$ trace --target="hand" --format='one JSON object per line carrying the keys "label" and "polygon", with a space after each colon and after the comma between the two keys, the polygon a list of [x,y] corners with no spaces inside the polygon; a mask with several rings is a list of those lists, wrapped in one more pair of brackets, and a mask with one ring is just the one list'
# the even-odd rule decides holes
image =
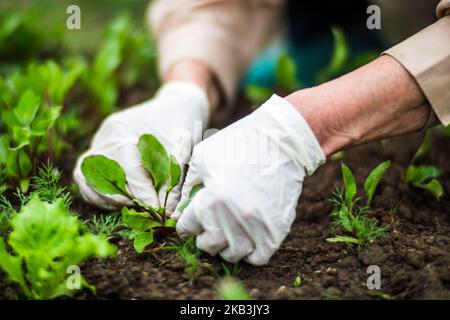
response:
{"label": "hand", "polygon": [[[83,198],[94,205],[109,209],[120,206],[131,204],[129,200],[122,196],[107,196],[99,194],[88,185],[81,171],[81,163],[86,156],[95,154],[104,155],[116,161],[124,168],[127,178],[127,189],[132,196],[153,206],[158,206],[164,199],[165,187],[163,187],[157,195],[152,185],[151,179],[143,166],[137,146],[138,140],[141,135],[149,133],[155,135],[164,146],[169,154],[174,155],[181,166],[189,162],[192,146],[200,140],[202,131],[208,119],[208,100],[204,91],[195,85],[187,82],[173,82],[163,85],[154,98],[141,104],[116,113],[104,120],[94,137],[89,148],[78,160],[74,172],[74,180],[78,185]],[[172,213],[179,199],[181,185],[171,191],[167,204],[167,211]]]}
{"label": "hand", "polygon": [[248,262],[255,265],[266,264],[285,238],[295,217],[296,207],[305,175],[312,174],[314,170],[324,162],[325,158],[321,148],[309,126],[298,111],[284,99],[274,95],[256,111],[198,144],[194,149],[183,190],[180,204],[184,202],[195,185],[203,183],[205,187],[199,191],[182,213],[178,209],[171,217],[178,220],[177,231],[180,236],[190,234],[197,235],[197,247],[213,255],[219,253],[224,260],[235,262],[244,258]]}

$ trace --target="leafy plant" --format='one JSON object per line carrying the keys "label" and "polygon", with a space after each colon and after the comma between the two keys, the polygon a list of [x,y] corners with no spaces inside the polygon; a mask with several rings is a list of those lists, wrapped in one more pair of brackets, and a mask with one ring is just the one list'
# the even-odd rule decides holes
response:
{"label": "leafy plant", "polygon": [[181,168],[174,156],[169,156],[163,146],[156,137],[150,134],[145,134],[139,138],[138,146],[144,166],[152,180],[157,195],[165,183],[166,185],[164,203],[159,203],[158,207],[155,208],[135,198],[128,193],[126,186],[126,174],[122,167],[115,161],[101,155],[93,155],[85,158],[82,163],[81,170],[89,185],[98,192],[107,195],[120,195],[125,197],[133,202],[137,206],[139,211],[123,207],[122,214],[123,223],[132,229],[130,236],[134,241],[134,246],[137,252],[142,253],[147,246],[154,242],[154,231],[167,232],[172,232],[176,221],[166,218],[166,210],[168,195],[179,182],[181,177]]}
{"label": "leafy plant", "polygon": [[412,186],[426,190],[431,193],[432,193],[435,198],[438,199],[443,195],[444,191],[442,186],[438,180],[441,174],[441,170],[434,166],[430,165],[416,165],[415,162],[420,159],[424,157],[429,151],[431,147],[432,140],[431,133],[427,132],[421,145],[407,167],[404,174],[403,179],[406,183],[411,184]]}
{"label": "leafy plant", "polygon": [[61,117],[61,112],[64,99],[70,89],[83,70],[83,63],[74,60],[67,64],[67,68],[63,70],[59,65],[52,61],[42,64],[29,64],[26,73],[18,73],[12,76],[0,86],[0,109],[3,125],[0,130],[0,163],[6,167],[6,174],[9,181],[20,187],[22,191],[27,192],[30,181],[29,176],[36,172],[37,161],[44,153],[47,159],[52,159],[60,155],[65,146],[63,137],[56,133],[58,126],[56,120]]}
{"label": "leafy plant", "polygon": [[[26,298],[33,299],[51,299],[61,296],[73,294],[76,290],[70,288],[66,283],[68,267],[78,265],[90,257],[104,258],[114,256],[116,249],[103,238],[89,233],[80,234],[77,218],[70,214],[65,206],[64,201],[60,199],[53,203],[40,200],[38,196],[34,196],[19,212],[14,214],[10,222],[12,230],[8,237],[6,242],[0,237],[0,267],[5,273],[10,281],[16,283],[21,289]],[[80,286],[95,291],[95,287],[87,283],[85,279],[80,275]]]}
{"label": "leafy plant", "polygon": [[330,215],[334,218],[333,225],[343,231],[347,235],[339,235],[327,239],[328,242],[342,242],[361,246],[382,236],[386,233],[386,227],[381,225],[370,217],[371,209],[371,202],[376,189],[382,177],[391,164],[390,161],[385,161],[372,170],[366,179],[364,184],[365,198],[357,197],[357,188],[354,176],[349,167],[343,163],[341,164],[344,186],[343,192],[337,189],[331,200],[334,206],[334,208]]}
{"label": "leafy plant", "polygon": [[119,88],[126,88],[132,86],[140,79],[157,79],[156,74],[156,56],[153,43],[150,40],[145,32],[139,32],[134,26],[130,17],[126,15],[122,15],[113,20],[106,30],[105,39],[101,46],[92,64],[83,75],[82,80],[92,100],[93,104],[97,109],[100,116],[102,117],[114,111],[117,103],[119,92]]}
{"label": "leafy plant", "polygon": [[233,277],[237,277],[240,272],[241,272],[241,268],[239,264],[239,262],[233,263],[227,263],[221,262],[221,264],[223,271],[223,276],[228,277],[226,276]]}
{"label": "leafy plant", "polygon": [[221,279],[218,285],[218,289],[217,290],[219,298],[223,300],[252,300],[252,298],[242,283],[238,280],[232,277],[226,277]]}
{"label": "leafy plant", "polygon": [[301,286],[302,282],[302,280],[301,275],[297,275],[293,282],[294,287],[298,287],[297,288]]}

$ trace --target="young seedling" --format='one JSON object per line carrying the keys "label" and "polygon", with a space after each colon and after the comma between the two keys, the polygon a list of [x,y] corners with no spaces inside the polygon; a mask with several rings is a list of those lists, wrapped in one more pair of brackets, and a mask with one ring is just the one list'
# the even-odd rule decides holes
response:
{"label": "young seedling", "polygon": [[226,277],[219,280],[217,292],[220,299],[225,300],[253,300],[252,296],[248,292],[243,284],[238,280],[232,277]]}
{"label": "young seedling", "polygon": [[377,166],[367,177],[364,184],[365,198],[357,197],[357,188],[354,176],[349,167],[343,163],[341,164],[344,186],[344,191],[337,190],[331,200],[334,206],[334,208],[330,215],[334,218],[333,225],[343,231],[346,235],[339,235],[327,239],[328,242],[342,242],[357,245],[360,247],[382,236],[386,233],[386,227],[379,224],[377,221],[370,218],[370,207],[373,196],[378,185],[383,175],[390,166],[390,161],[386,161]]}
{"label": "young seedling", "polygon": [[92,218],[84,222],[88,230],[92,233],[96,235],[102,236],[108,240],[110,240],[122,237],[124,234],[124,229],[125,225],[123,223],[121,216],[113,215],[102,215],[98,216],[94,215]]}
{"label": "young seedling", "polygon": [[68,285],[68,272],[71,267],[79,265],[90,257],[104,258],[114,256],[117,249],[102,237],[87,233],[80,233],[78,219],[69,213],[62,198],[53,203],[40,200],[38,196],[34,196],[26,205],[22,207],[19,213],[14,213],[10,221],[11,230],[5,242],[0,236],[0,267],[6,275],[8,280],[17,284],[26,298],[31,299],[51,299],[72,294],[82,287],[89,289],[95,293],[95,287],[91,286],[80,274],[78,284]]}
{"label": "young seedling", "polygon": [[174,250],[178,255],[185,267],[185,272],[187,277],[189,281],[189,285],[192,286],[196,276],[201,263],[199,259],[201,252],[197,247],[195,241],[195,237],[190,236],[183,240],[177,239],[170,239],[173,244],[172,246],[166,246],[162,249],[169,250]]}
{"label": "young seedling", "polygon": [[293,282],[294,287],[298,287],[297,288],[301,286],[302,282],[302,280],[301,275],[297,275],[294,281]]}
{"label": "young seedling", "polygon": [[424,157],[429,151],[431,147],[432,140],[431,133],[427,131],[423,142],[410,162],[405,171],[403,178],[404,181],[412,186],[426,190],[432,194],[437,200],[443,195],[444,191],[442,186],[438,180],[441,174],[441,170],[434,166],[430,165],[416,165],[415,162],[420,159]]}
{"label": "young seedling", "polygon": [[122,212],[123,223],[132,229],[130,236],[134,241],[134,247],[138,253],[142,253],[147,246],[153,243],[155,232],[165,233],[173,231],[175,224],[174,220],[166,218],[166,209],[168,196],[174,187],[178,185],[181,177],[181,168],[174,156],[169,156],[163,146],[156,137],[150,134],[146,134],[140,137],[138,144],[138,148],[140,152],[143,165],[151,178],[156,194],[158,194],[162,187],[166,184],[164,202],[159,204],[156,208],[137,199],[130,195],[126,187],[126,175],[124,170],[117,162],[102,155],[93,155],[85,158],[81,166],[81,170],[89,185],[99,193],[107,195],[120,195],[125,197],[133,202],[137,206],[138,210],[123,207]]}

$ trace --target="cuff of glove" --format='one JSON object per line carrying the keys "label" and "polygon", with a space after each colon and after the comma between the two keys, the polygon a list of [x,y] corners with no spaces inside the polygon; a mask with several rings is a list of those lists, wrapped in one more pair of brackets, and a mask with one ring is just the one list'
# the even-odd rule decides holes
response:
{"label": "cuff of glove", "polygon": [[204,89],[194,83],[182,81],[172,81],[164,84],[160,87],[155,96],[156,98],[160,98],[166,96],[176,96],[178,97],[185,96],[190,100],[185,105],[193,105],[190,101],[196,101],[195,105],[199,108],[202,116],[202,120],[206,123],[210,116],[210,111],[209,102],[207,94]]}
{"label": "cuff of glove", "polygon": [[264,103],[259,109],[261,112],[265,112],[275,119],[280,129],[283,134],[280,143],[280,148],[294,159],[295,162],[306,170],[307,175],[311,175],[319,167],[324,163],[326,158],[321,147],[309,125],[300,113],[286,100],[274,94],[271,98]]}

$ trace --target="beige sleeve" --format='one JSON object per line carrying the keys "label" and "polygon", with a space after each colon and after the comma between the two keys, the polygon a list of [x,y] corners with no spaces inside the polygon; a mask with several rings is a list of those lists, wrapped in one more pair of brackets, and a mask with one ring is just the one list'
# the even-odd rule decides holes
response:
{"label": "beige sleeve", "polygon": [[416,80],[433,109],[439,120],[446,126],[450,124],[450,0],[442,0],[437,7],[437,15],[440,19],[436,22],[418,33],[384,52],[399,61],[411,74]]}
{"label": "beige sleeve", "polygon": [[279,19],[282,7],[283,0],[156,0],[150,5],[147,15],[147,19],[157,41],[159,54],[159,66],[161,77],[165,75],[177,61],[189,59],[199,61],[207,65],[214,72],[229,103],[235,95],[237,83],[253,57],[273,32]]}

